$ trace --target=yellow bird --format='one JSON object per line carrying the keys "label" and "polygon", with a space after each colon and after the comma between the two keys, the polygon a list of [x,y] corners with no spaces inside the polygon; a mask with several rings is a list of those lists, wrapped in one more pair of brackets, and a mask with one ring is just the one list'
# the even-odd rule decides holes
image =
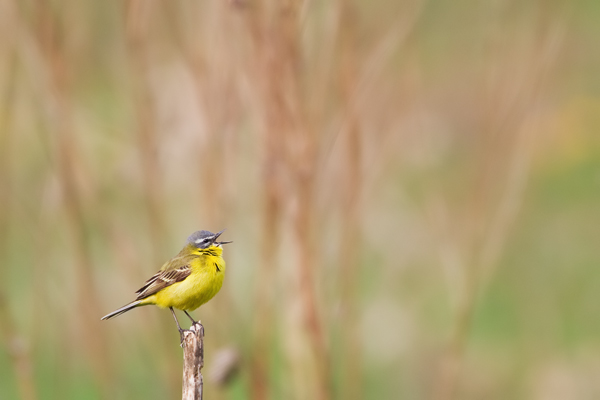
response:
{"label": "yellow bird", "polygon": [[181,336],[183,331],[172,308],[183,310],[193,323],[197,322],[187,313],[196,309],[214,297],[222,287],[226,264],[222,256],[223,249],[222,245],[232,242],[218,242],[217,239],[225,230],[215,233],[203,230],[194,233],[189,237],[186,244],[176,257],[165,263],[159,271],[154,275],[138,290],[136,299],[132,302],[101,318],[103,320],[117,316],[137,307],[147,305],[156,305],[162,308],[169,308],[177,324]]}

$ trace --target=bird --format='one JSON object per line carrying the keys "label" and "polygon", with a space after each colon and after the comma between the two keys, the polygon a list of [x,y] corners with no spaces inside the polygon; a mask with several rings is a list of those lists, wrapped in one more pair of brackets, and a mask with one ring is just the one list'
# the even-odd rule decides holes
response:
{"label": "bird", "polygon": [[108,320],[140,306],[155,305],[161,308],[169,308],[176,322],[180,335],[183,341],[183,331],[173,309],[183,310],[193,324],[197,323],[188,312],[196,309],[210,300],[217,294],[222,287],[226,265],[222,256],[224,244],[231,243],[231,241],[216,241],[225,230],[215,233],[204,230],[195,232],[189,236],[183,249],[173,258],[165,263],[156,274],[149,278],[141,288],[136,291],[137,296],[135,300],[104,316],[100,320]]}

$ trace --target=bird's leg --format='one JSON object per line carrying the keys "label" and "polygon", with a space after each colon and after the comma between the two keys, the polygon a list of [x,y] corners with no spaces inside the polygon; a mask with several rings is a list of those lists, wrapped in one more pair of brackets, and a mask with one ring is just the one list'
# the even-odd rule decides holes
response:
{"label": "bird's leg", "polygon": [[183,329],[181,328],[175,313],[172,307],[169,307],[170,310],[176,322],[180,336],[181,343],[183,343],[184,336],[183,333]]}
{"label": "bird's leg", "polygon": [[184,312],[192,322],[192,324],[196,324],[197,322],[197,321],[193,319],[191,315],[186,311],[184,309]]}

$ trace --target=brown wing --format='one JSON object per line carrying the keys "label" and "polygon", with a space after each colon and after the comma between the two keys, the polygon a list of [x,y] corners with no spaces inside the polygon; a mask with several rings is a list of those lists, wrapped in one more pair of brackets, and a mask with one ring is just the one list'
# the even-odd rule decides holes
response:
{"label": "brown wing", "polygon": [[136,291],[137,295],[136,300],[140,300],[150,296],[167,287],[177,282],[183,281],[185,279],[191,274],[191,267],[187,264],[174,269],[162,270],[155,274],[145,283],[143,287]]}

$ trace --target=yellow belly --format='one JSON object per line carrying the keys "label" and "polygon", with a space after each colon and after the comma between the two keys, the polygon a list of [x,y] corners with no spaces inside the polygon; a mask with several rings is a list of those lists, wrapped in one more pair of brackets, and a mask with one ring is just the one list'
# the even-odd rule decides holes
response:
{"label": "yellow belly", "polygon": [[222,258],[210,257],[212,259],[201,265],[192,265],[193,272],[184,280],[170,285],[154,295],[148,298],[148,304],[155,304],[162,308],[171,307],[182,310],[191,311],[196,309],[211,299],[218,293],[222,286],[224,276],[225,264]]}

